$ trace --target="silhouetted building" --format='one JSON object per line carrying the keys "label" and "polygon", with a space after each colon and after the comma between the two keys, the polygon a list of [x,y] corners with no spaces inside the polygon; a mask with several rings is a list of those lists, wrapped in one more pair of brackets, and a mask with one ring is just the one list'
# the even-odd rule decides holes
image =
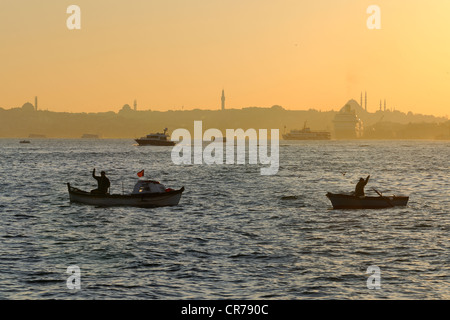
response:
{"label": "silhouetted building", "polygon": [[335,131],[335,135],[336,139],[350,139],[361,138],[363,131],[363,124],[361,120],[357,115],[357,111],[359,112],[363,111],[362,107],[354,100],[350,100],[335,116],[333,122]]}
{"label": "silhouetted building", "polygon": [[35,111],[39,110],[38,109],[38,98],[36,95],[35,100]]}
{"label": "silhouetted building", "polygon": [[134,111],[137,111],[137,100],[134,100]]}

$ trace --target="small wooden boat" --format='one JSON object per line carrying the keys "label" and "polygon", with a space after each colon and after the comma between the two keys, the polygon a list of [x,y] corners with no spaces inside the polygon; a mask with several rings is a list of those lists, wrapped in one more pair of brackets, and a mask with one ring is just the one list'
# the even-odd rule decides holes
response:
{"label": "small wooden boat", "polygon": [[399,206],[406,206],[408,202],[409,198],[408,196],[383,196],[381,195],[378,197],[367,196],[359,197],[349,194],[339,194],[327,193],[326,197],[328,197],[332,204],[334,209],[370,209],[389,208]]}
{"label": "small wooden boat", "polygon": [[28,144],[31,142],[28,140],[22,140],[18,143],[24,144]]}
{"label": "small wooden boat", "polygon": [[170,188],[165,188],[165,186],[156,181],[146,180],[139,180],[131,194],[99,194],[87,192],[71,186],[70,183],[67,183],[70,201],[80,203],[98,206],[122,206],[145,207],[153,207],[174,206],[178,205],[185,187],[178,190],[174,190]]}

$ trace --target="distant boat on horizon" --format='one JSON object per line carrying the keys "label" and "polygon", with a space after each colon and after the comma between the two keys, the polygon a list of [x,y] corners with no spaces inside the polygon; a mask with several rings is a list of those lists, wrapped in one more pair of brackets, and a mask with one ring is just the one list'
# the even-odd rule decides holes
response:
{"label": "distant boat on horizon", "polygon": [[170,136],[166,133],[169,129],[165,128],[163,133],[152,133],[140,138],[134,140],[141,146],[173,146],[178,142],[172,141],[170,140]]}
{"label": "distant boat on horizon", "polygon": [[283,134],[283,139],[286,140],[330,140],[331,138],[331,133],[327,131],[311,131],[309,127],[306,126],[306,122],[305,120],[304,128],[300,130],[297,129],[293,130],[286,134]]}
{"label": "distant boat on horizon", "polygon": [[99,135],[95,134],[83,134],[81,138],[86,139],[99,139]]}
{"label": "distant boat on horizon", "polygon": [[46,138],[46,135],[40,134],[29,134],[29,138]]}
{"label": "distant boat on horizon", "polygon": [[450,135],[438,135],[440,136],[436,136],[435,139],[436,140],[450,140]]}
{"label": "distant boat on horizon", "polygon": [[31,142],[28,140],[22,140],[18,143],[24,144],[28,144]]}

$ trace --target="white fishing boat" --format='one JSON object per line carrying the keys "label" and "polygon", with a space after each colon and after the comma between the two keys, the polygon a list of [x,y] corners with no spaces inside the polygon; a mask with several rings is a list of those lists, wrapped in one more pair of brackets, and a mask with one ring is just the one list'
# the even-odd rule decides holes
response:
{"label": "white fishing boat", "polygon": [[178,205],[185,187],[178,190],[167,188],[164,185],[157,181],[140,179],[136,184],[131,194],[100,194],[87,192],[71,186],[70,183],[67,183],[70,200],[72,202],[98,206],[123,206],[146,207],[153,207],[174,206]]}

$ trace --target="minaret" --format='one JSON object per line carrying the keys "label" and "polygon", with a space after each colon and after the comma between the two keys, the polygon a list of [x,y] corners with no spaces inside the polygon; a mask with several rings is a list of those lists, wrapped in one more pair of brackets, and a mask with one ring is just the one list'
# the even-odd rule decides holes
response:
{"label": "minaret", "polygon": [[365,92],[365,111],[367,111],[367,92]]}
{"label": "minaret", "polygon": [[134,100],[134,111],[137,111],[137,100]]}
{"label": "minaret", "polygon": [[360,103],[361,109],[363,106],[362,101],[363,103],[363,96],[361,91]]}
{"label": "minaret", "polygon": [[38,109],[38,98],[39,97],[35,96],[35,111],[39,110]]}
{"label": "minaret", "polygon": [[222,90],[221,103],[221,109],[224,110],[225,110],[225,99],[224,90]]}
{"label": "minaret", "polygon": [[382,111],[382,100],[380,100],[380,111]]}
{"label": "minaret", "polygon": [[386,98],[384,101],[384,111],[386,111]]}

